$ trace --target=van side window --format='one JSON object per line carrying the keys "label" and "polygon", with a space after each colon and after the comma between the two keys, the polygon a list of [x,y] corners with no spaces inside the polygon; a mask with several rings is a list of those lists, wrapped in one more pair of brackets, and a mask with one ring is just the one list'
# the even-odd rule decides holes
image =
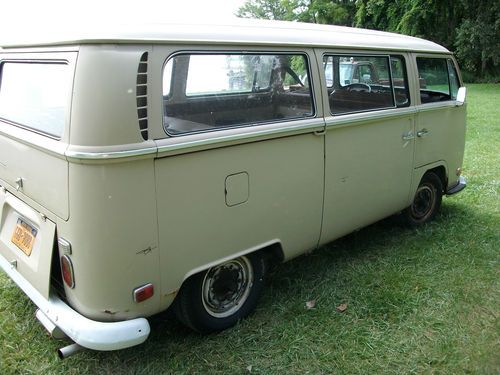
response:
{"label": "van side window", "polygon": [[332,114],[340,114],[380,109],[391,108],[395,107],[393,95],[392,82],[390,78],[389,56],[383,56],[377,57],[371,56],[325,55],[323,61],[325,69],[325,78],[329,96],[330,110]]}
{"label": "van side window", "polygon": [[419,77],[421,103],[430,103],[451,100],[455,100],[459,85],[457,74],[453,63],[450,59],[440,58],[418,57],[417,62]]}
{"label": "van side window", "polygon": [[401,56],[391,56],[391,64],[392,82],[394,90],[395,98],[397,107],[406,107],[410,105],[410,100],[405,62],[404,58]]}
{"label": "van side window", "polygon": [[62,136],[65,124],[68,100],[71,89],[71,73],[69,65],[62,63],[41,63],[5,62],[0,67],[0,119],[58,138]]}
{"label": "van side window", "polygon": [[188,133],[209,131],[239,126],[247,126],[274,121],[306,118],[314,115],[313,99],[309,79],[310,75],[306,56],[301,54],[204,54],[178,54],[167,61],[163,73],[164,128],[169,135],[176,135]]}

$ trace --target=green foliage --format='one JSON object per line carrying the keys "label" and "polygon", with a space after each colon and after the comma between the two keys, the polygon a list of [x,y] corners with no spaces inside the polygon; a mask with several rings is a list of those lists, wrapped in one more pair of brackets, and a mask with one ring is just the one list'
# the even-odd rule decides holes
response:
{"label": "green foliage", "polygon": [[463,64],[464,68],[476,76],[483,77],[489,76],[494,77],[498,80],[500,77],[500,1],[492,2],[492,4],[488,1],[474,1],[472,0],[465,3],[465,13],[470,14],[470,18],[465,19],[457,29],[457,34],[454,44],[457,56]]}
{"label": "green foliage", "polygon": [[353,26],[400,33],[431,40],[455,52],[461,65],[466,71],[465,76],[474,81],[489,80],[496,81],[500,80],[500,0],[335,0],[248,0],[237,14],[241,17],[295,21]]}
{"label": "green foliage", "polygon": [[238,17],[277,20],[295,21],[326,24],[333,24],[351,26],[354,20],[355,6],[355,2],[351,0],[248,0],[237,12]]}
{"label": "green foliage", "polygon": [[290,1],[284,0],[252,0],[246,2],[239,10],[237,13],[238,17],[249,18],[265,19],[276,20],[293,20],[292,15],[287,11],[290,9],[289,5]]}

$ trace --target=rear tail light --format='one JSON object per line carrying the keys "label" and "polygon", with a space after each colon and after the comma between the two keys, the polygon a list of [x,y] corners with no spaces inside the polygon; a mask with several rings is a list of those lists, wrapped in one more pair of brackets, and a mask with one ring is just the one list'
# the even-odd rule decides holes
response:
{"label": "rear tail light", "polygon": [[154,293],[154,288],[153,284],[150,283],[138,288],[136,288],[133,292],[133,297],[135,302],[138,303],[142,302],[152,297]]}
{"label": "rear tail light", "polygon": [[69,288],[74,288],[75,285],[74,276],[73,266],[71,260],[68,255],[62,255],[60,259],[61,263],[61,267],[62,275],[64,281]]}

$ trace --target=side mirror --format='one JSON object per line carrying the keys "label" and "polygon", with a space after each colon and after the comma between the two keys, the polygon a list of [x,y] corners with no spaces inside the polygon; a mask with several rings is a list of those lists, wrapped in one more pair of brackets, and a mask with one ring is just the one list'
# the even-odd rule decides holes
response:
{"label": "side mirror", "polygon": [[466,87],[460,87],[458,90],[456,100],[456,106],[460,106],[464,105],[466,98]]}

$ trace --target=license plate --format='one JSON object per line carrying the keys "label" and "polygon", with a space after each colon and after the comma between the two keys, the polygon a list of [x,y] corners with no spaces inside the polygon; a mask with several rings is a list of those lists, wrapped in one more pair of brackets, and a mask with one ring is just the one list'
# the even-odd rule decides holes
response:
{"label": "license plate", "polygon": [[35,240],[37,234],[37,230],[27,223],[21,219],[18,218],[16,226],[12,235],[11,242],[13,243],[28,256],[30,256],[32,251]]}

